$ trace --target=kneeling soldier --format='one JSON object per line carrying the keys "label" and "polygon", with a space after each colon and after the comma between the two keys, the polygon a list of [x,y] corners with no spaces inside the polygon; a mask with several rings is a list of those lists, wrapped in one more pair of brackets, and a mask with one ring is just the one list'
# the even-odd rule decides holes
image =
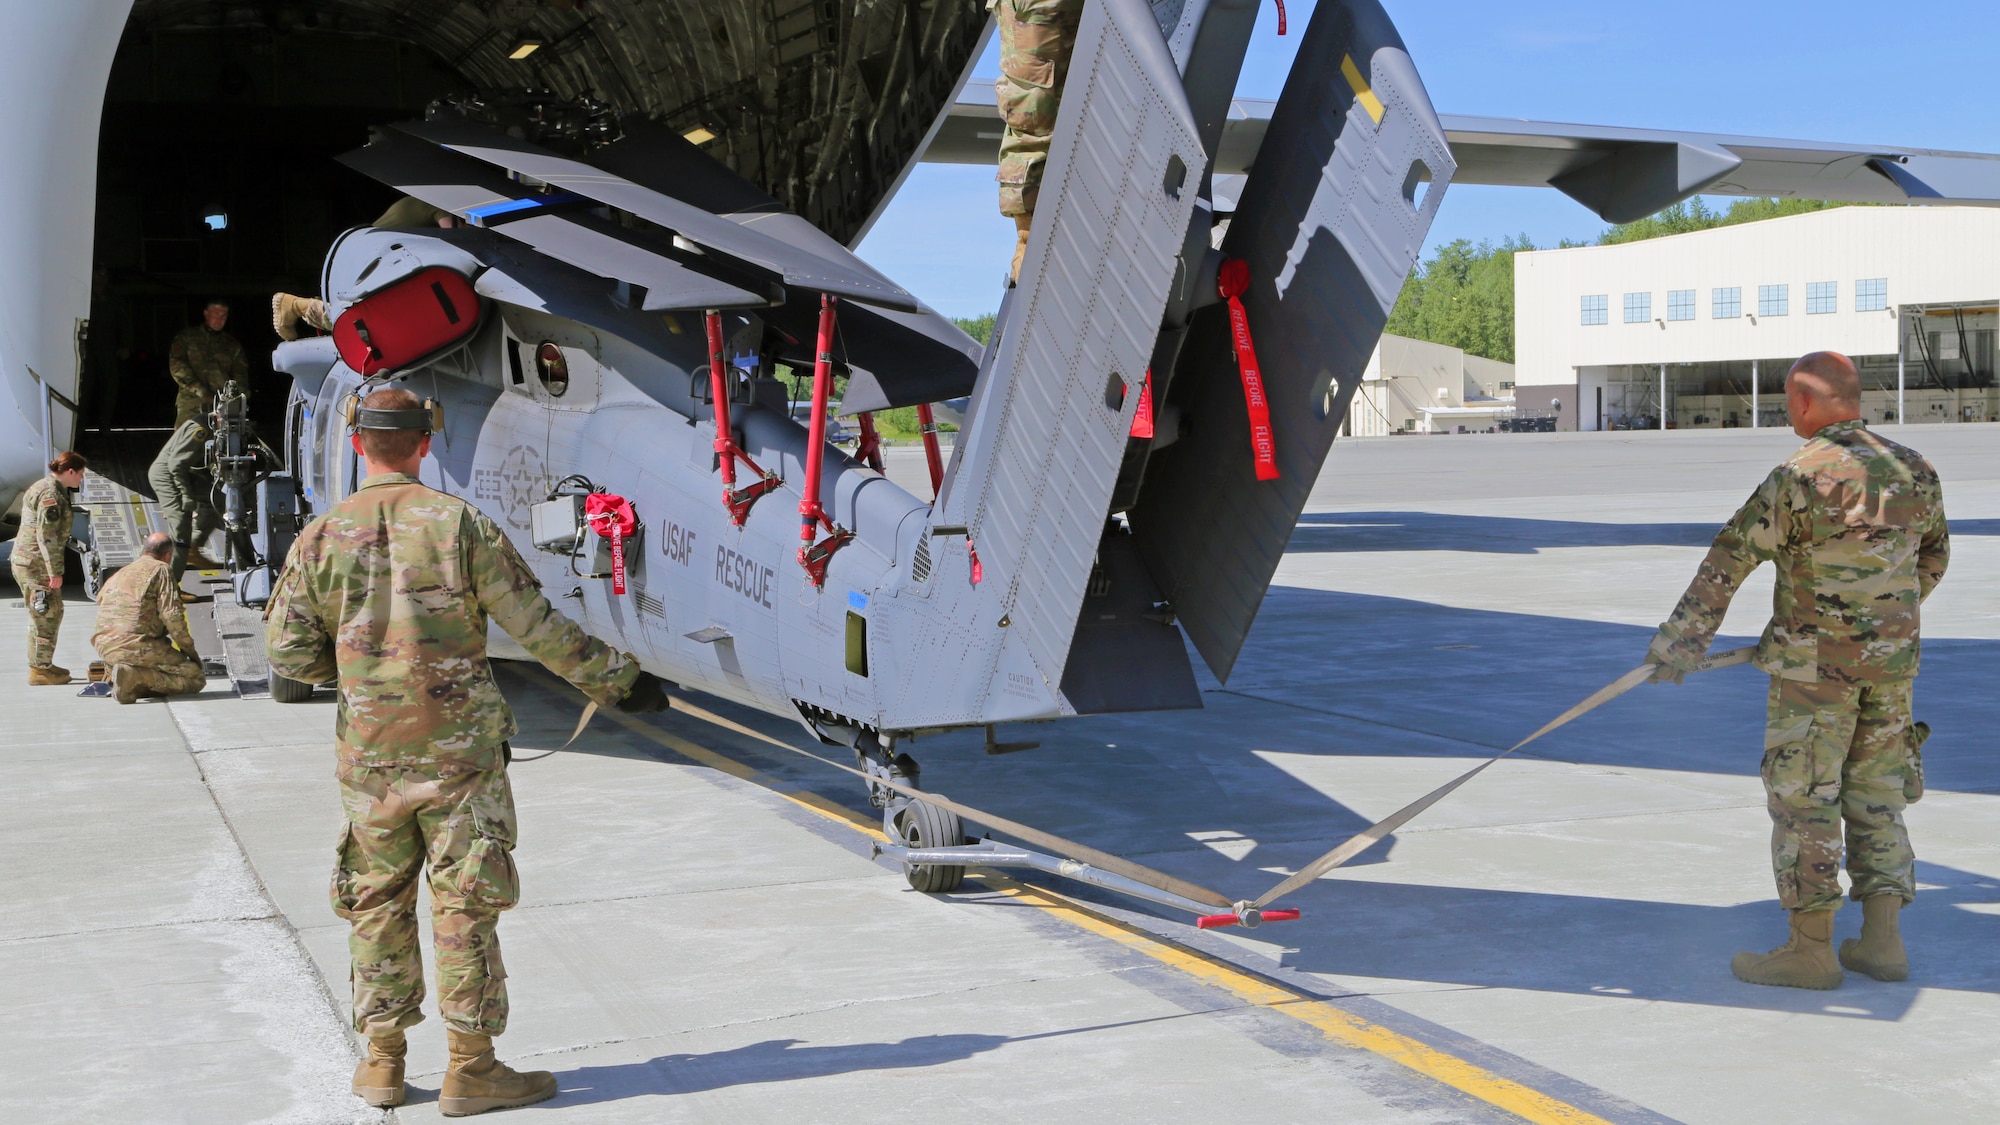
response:
{"label": "kneeling soldier", "polygon": [[144,541],[140,557],[117,571],[105,584],[98,598],[97,628],[92,642],[101,659],[110,665],[115,697],[120,704],[131,704],[144,695],[198,694],[207,685],[169,562],[175,545],[171,536],[155,532]]}

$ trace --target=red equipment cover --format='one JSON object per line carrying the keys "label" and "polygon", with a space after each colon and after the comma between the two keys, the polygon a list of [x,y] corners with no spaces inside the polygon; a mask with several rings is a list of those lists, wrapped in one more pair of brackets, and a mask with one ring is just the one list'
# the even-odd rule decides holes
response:
{"label": "red equipment cover", "polygon": [[429,267],[370,294],[344,311],[334,325],[333,338],[342,360],[353,370],[365,377],[405,368],[471,336],[481,320],[481,301],[467,277],[447,267]]}
{"label": "red equipment cover", "polygon": [[613,593],[618,596],[626,593],[626,573],[624,543],[637,529],[636,514],[630,502],[621,496],[605,493],[591,493],[585,499],[585,517],[590,526],[611,544]]}

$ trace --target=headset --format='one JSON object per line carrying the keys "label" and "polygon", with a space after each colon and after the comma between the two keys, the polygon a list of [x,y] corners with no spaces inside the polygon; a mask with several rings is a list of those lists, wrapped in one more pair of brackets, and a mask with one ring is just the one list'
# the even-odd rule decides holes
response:
{"label": "headset", "polygon": [[420,408],[391,410],[374,409],[361,407],[361,395],[357,392],[344,397],[340,406],[341,418],[349,430],[375,430],[398,431],[419,430],[427,434],[441,433],[444,428],[443,406],[434,399],[426,398]]}

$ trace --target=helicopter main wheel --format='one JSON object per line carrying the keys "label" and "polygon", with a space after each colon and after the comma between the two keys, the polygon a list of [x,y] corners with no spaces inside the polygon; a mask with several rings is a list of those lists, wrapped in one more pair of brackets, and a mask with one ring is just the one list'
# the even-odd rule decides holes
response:
{"label": "helicopter main wheel", "polygon": [[[964,831],[959,816],[919,800],[912,800],[894,819],[895,836],[900,844],[913,848],[924,848],[958,846],[964,842]],[[964,881],[965,867],[961,865],[904,864],[905,877],[912,889],[926,893],[944,893],[958,890]]]}

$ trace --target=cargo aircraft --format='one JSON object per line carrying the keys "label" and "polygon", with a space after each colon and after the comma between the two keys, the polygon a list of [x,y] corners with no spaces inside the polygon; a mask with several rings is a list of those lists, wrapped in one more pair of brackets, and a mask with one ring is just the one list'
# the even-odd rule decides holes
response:
{"label": "cargo aircraft", "polygon": [[[300,518],[328,509],[358,483],[343,418],[356,395],[385,382],[406,385],[442,408],[425,481],[474,502],[508,529],[564,610],[668,680],[800,722],[824,743],[853,748],[893,840],[919,890],[958,886],[963,827],[950,809],[912,798],[918,768],[900,748],[915,733],[1085,714],[1201,707],[1188,649],[1226,680],[1387,317],[1451,182],[1553,186],[1617,223],[1704,192],[1910,203],[2000,201],[1995,156],[1436,115],[1392,22],[1376,0],[1320,0],[1275,103],[1234,99],[1257,0],[1088,0],[1023,267],[984,347],[851,252],[918,160],[993,161],[999,124],[989,96],[967,85],[991,28],[982,0],[490,0],[72,1],[15,6],[13,88],[0,193],[0,360],[9,399],[0,420],[0,490],[15,494],[71,436],[90,348],[91,256],[136,229],[143,274],[191,287],[209,267],[202,232],[177,272],[153,210],[104,202],[142,175],[98,127],[135,106],[201,115],[202,127],[353,135],[323,176],[383,185],[359,204],[321,199],[319,218],[406,194],[449,214],[452,227],[340,230],[317,271],[334,329],[272,353],[291,386],[255,553],[234,559],[241,598],[261,598]],[[869,465],[868,412],[963,400],[948,464],[931,445],[931,489],[907,492]],[[863,424],[854,457],[825,440],[829,405],[841,380],[841,410]],[[797,418],[780,369],[812,377],[814,408]],[[215,231],[229,211],[181,197]],[[174,102],[178,82],[210,92]]]}

